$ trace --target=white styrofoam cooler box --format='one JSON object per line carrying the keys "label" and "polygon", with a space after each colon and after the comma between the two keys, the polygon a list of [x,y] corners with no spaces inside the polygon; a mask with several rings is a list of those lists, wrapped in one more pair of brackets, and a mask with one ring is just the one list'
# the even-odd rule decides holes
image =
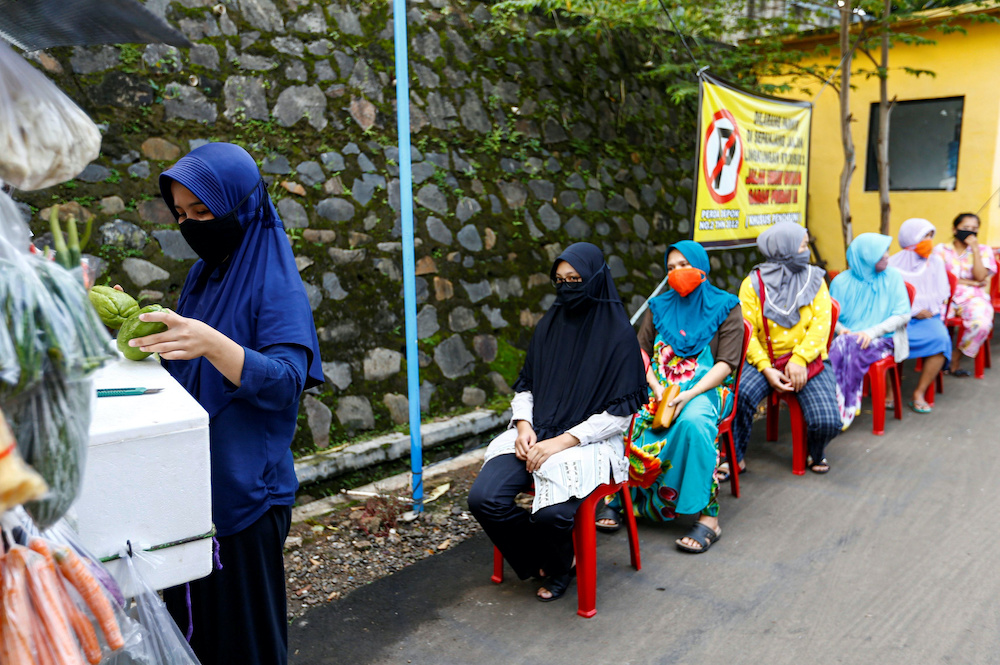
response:
{"label": "white styrofoam cooler box", "polygon": [[[80,497],[73,508],[80,537],[93,554],[102,558],[117,554],[128,542],[144,550],[206,534],[212,531],[208,414],[187,391],[170,376],[152,356],[141,362],[119,359],[93,374],[95,388],[163,388],[162,392],[153,395],[95,398],[86,468]],[[210,536],[157,551],[148,558],[153,565],[137,561],[137,568],[157,590],[207,576],[212,566],[212,541]],[[119,579],[125,563],[111,560],[107,568]]]}

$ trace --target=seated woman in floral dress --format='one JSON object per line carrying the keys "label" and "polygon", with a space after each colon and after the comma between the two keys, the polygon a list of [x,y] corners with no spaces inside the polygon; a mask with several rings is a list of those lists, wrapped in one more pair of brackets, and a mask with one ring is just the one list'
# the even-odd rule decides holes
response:
{"label": "seated woman in floral dress", "polygon": [[[610,481],[623,482],[628,475],[623,436],[646,394],[639,346],[600,249],[586,242],[569,246],[555,261],[550,273],[557,290],[557,299],[535,329],[521,374],[513,387],[516,393],[511,404],[513,414],[509,428],[490,443],[481,470],[470,491],[468,507],[519,577],[545,577],[537,597],[544,602],[563,597],[574,573],[572,532],[577,508],[596,487]],[[515,504],[515,496],[533,488],[535,494],[530,514]]]}
{"label": "seated woman in floral dress", "polygon": [[[635,515],[656,521],[670,521],[683,514],[699,515],[688,534],[675,542],[679,549],[690,553],[704,553],[720,538],[717,469],[719,459],[718,422],[732,409],[731,380],[742,354],[743,324],[739,298],[706,282],[710,267],[706,250],[694,241],[681,241],[668,248],[665,260],[670,290],[651,300],[639,333],[639,343],[652,360],[646,375],[650,398],[636,416],[630,453],[632,492]],[[669,386],[677,385],[681,392],[669,403],[678,409],[671,427],[662,431],[651,428],[658,405]],[[615,529],[620,519],[614,501],[598,514],[598,527],[605,530]]]}
{"label": "seated woman in floral dress", "polygon": [[958,282],[948,316],[961,318],[963,322],[962,338],[956,349],[961,353],[953,353],[948,373],[957,377],[966,377],[970,375],[969,371],[960,369],[961,356],[975,358],[992,331],[994,319],[994,310],[990,293],[990,281],[997,272],[997,264],[991,249],[978,243],[979,217],[971,213],[960,213],[953,222],[954,238],[952,243],[940,243],[933,250],[943,260],[947,271],[956,276]]}
{"label": "seated woman in floral dress", "polygon": [[897,269],[889,267],[888,250],[892,240],[889,236],[873,233],[862,233],[852,242],[847,251],[848,269],[838,275],[831,283],[831,296],[840,303],[841,309],[836,328],[837,337],[832,344],[829,356],[837,381],[837,400],[845,431],[860,411],[864,378],[871,364],[892,354],[899,363],[908,358],[908,342],[906,327],[910,319],[910,302],[903,278]]}

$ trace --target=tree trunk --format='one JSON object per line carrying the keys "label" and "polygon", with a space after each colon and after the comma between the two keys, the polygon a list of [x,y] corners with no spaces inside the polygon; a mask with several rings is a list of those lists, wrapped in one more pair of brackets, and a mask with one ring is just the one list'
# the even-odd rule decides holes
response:
{"label": "tree trunk", "polygon": [[891,11],[891,0],[885,0],[881,41],[881,58],[879,76],[879,124],[877,142],[877,162],[879,185],[880,215],[880,233],[890,235],[889,158],[889,127],[891,106],[888,97],[887,84],[889,52],[889,18]]}
{"label": "tree trunk", "polygon": [[841,129],[844,157],[844,162],[840,182],[839,205],[845,252],[847,247],[853,241],[852,220],[850,209],[849,192],[852,177],[856,167],[854,146],[851,127],[852,117],[850,109],[850,84],[852,61],[852,55],[850,43],[850,29],[852,13],[851,2],[847,0],[840,9],[840,50],[843,60],[841,67],[840,99]]}

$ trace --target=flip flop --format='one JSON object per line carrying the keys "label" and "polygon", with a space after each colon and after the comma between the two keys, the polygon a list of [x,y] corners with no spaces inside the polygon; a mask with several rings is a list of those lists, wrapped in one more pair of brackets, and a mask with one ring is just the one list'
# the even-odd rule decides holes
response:
{"label": "flip flop", "polygon": [[[597,530],[607,533],[613,533],[618,531],[621,527],[621,517],[620,513],[612,508],[606,503],[602,503],[602,505],[595,510],[595,524]],[[600,520],[609,520],[614,521],[614,525],[601,524]]]}
{"label": "flip flop", "polygon": [[567,573],[557,577],[546,577],[541,588],[549,591],[551,595],[547,598],[536,595],[536,598],[541,602],[551,602],[559,599],[564,596],[572,580],[576,575],[576,568],[574,567]]}
{"label": "flip flop", "polygon": [[942,372],[946,375],[951,376],[958,378],[966,378],[972,375],[968,370],[963,369],[959,369],[954,371],[948,370]]}
{"label": "flip flop", "polygon": [[906,404],[910,409],[916,413],[921,414],[928,414],[932,412],[932,408],[929,406],[917,406],[916,401],[910,401]]}
{"label": "flip flop", "polygon": [[[812,472],[820,475],[828,473],[830,470],[830,466],[826,458],[823,458],[820,462],[812,463],[810,459],[809,467]],[[826,467],[824,468],[818,468],[816,467]]]}
{"label": "flip flop", "polygon": [[697,542],[701,547],[695,548],[682,544],[682,539],[675,540],[675,543],[680,550],[686,552],[694,554],[698,554],[706,552],[721,536],[721,529],[717,532],[701,522],[695,522],[690,531],[684,536]]}

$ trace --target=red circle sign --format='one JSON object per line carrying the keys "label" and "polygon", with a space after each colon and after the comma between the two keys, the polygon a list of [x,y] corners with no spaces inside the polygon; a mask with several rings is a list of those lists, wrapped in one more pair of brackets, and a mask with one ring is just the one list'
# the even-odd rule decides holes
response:
{"label": "red circle sign", "polygon": [[739,182],[739,176],[743,161],[743,140],[734,116],[727,109],[721,109],[715,113],[706,133],[702,148],[704,179],[709,193],[715,202],[721,204],[727,203],[735,197]]}

